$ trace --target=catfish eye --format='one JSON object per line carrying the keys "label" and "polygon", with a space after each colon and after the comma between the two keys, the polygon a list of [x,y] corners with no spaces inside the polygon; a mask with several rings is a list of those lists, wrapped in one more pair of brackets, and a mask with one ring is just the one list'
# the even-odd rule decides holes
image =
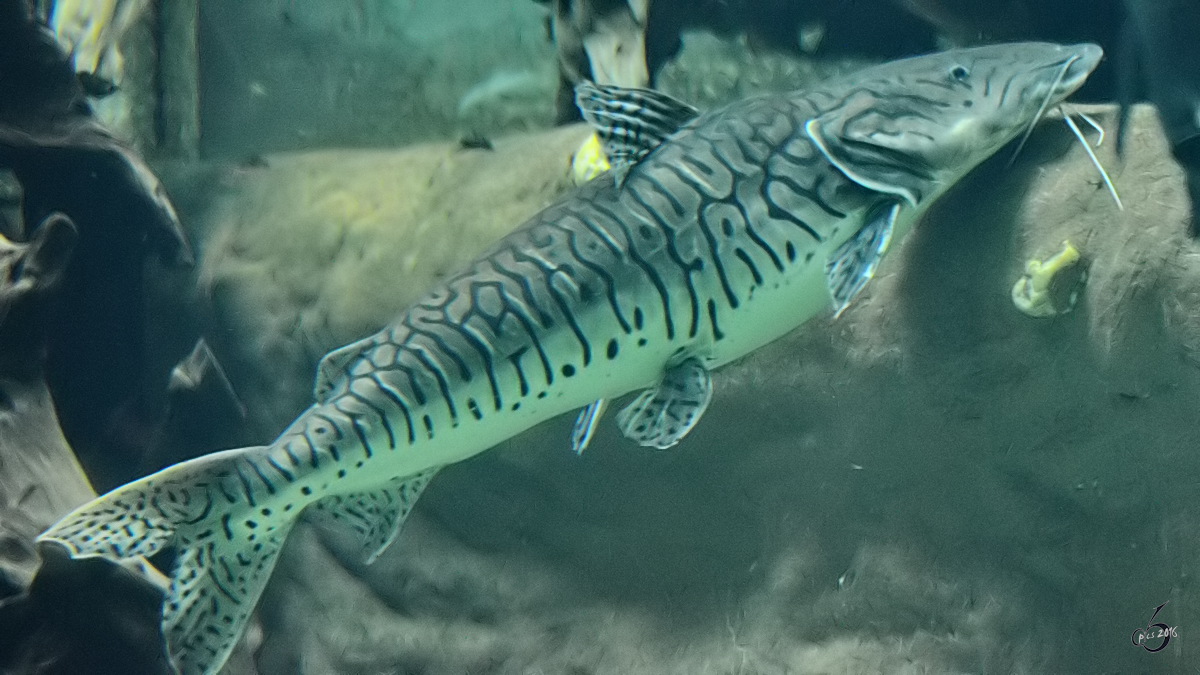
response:
{"label": "catfish eye", "polygon": [[970,74],[969,70],[964,66],[960,65],[956,65],[949,72],[951,78],[960,82],[965,82],[968,78]]}

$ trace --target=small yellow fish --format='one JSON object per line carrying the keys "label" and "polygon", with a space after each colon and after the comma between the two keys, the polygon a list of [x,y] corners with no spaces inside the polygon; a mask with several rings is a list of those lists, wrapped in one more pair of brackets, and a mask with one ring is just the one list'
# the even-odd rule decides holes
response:
{"label": "small yellow fish", "polygon": [[576,185],[581,185],[608,171],[610,166],[603,148],[596,134],[592,132],[572,157],[572,177]]}

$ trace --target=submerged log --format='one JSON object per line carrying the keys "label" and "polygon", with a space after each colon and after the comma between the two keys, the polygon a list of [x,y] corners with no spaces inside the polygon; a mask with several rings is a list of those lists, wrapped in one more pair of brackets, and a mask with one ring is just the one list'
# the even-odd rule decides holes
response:
{"label": "submerged log", "polygon": [[31,545],[35,536],[65,512],[91,498],[94,493],[60,431],[54,409],[40,371],[40,345],[36,317],[47,294],[59,278],[76,237],[74,226],[64,216],[48,219],[28,244],[16,244],[0,237],[0,331],[0,583],[6,591],[28,587],[37,561]]}
{"label": "submerged log", "polygon": [[158,103],[161,112],[160,149],[169,156],[191,159],[199,157],[200,124],[199,59],[197,39],[197,26],[199,10],[198,0],[158,2],[159,42],[158,46],[161,94]]}
{"label": "submerged log", "polygon": [[62,550],[35,550],[35,536],[67,512],[96,495],[62,434],[42,369],[44,348],[42,317],[63,274],[78,236],[75,227],[67,217],[55,213],[40,224],[27,243],[14,243],[0,235],[0,636],[0,670],[6,674],[37,673],[170,673],[161,645],[159,620],[162,592],[158,575],[145,564],[128,569],[102,561],[69,562]]}

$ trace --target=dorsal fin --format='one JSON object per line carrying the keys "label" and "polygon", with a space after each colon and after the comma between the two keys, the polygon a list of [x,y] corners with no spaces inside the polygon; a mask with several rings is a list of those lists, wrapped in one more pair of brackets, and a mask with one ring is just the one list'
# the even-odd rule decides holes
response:
{"label": "dorsal fin", "polygon": [[583,81],[575,87],[576,102],[586,120],[594,127],[606,153],[618,186],[622,183],[628,171],[668,137],[699,114],[694,107],[654,90],[603,85]]}
{"label": "dorsal fin", "polygon": [[334,383],[348,375],[348,365],[368,350],[376,345],[374,335],[341,347],[326,354],[318,364],[313,393],[315,402],[319,404],[325,403],[334,388]]}

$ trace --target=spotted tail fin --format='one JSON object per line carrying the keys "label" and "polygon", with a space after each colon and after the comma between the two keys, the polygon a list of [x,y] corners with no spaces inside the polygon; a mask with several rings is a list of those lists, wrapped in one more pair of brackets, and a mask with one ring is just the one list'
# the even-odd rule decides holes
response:
{"label": "spotted tail fin", "polygon": [[165,548],[174,548],[176,564],[171,572],[171,586],[164,601],[163,628],[168,654],[181,675],[212,675],[218,671],[236,644],[273,569],[285,539],[300,509],[290,510],[285,518],[255,502],[254,486],[243,480],[246,460],[266,450],[254,447],[216,453],[178,464],[118,488],[74,510],[40,536],[38,542],[53,542],[65,547],[73,558],[100,557],[116,560],[151,555]]}

